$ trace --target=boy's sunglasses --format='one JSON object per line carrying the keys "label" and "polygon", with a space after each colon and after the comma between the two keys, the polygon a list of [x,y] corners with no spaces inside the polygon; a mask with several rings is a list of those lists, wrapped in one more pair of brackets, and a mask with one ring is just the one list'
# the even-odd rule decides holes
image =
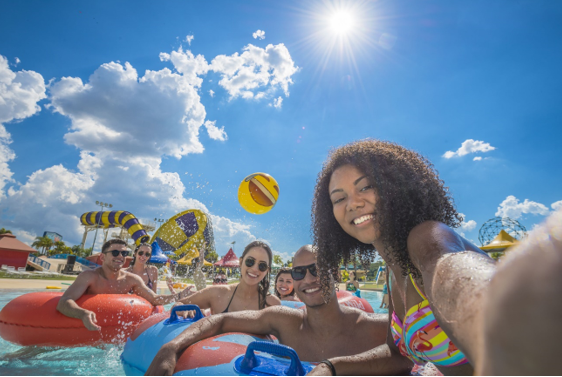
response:
{"label": "boy's sunglasses", "polygon": [[[269,267],[266,262],[263,262],[263,261],[258,264],[259,271],[263,272],[267,271]],[[253,267],[256,261],[254,258],[247,258],[245,261],[245,265],[248,267]]]}
{"label": "boy's sunglasses", "polygon": [[146,257],[149,258],[151,257],[151,252],[148,252],[141,251],[137,252],[137,254],[138,256],[142,256],[146,254]]}
{"label": "boy's sunglasses", "polygon": [[294,267],[291,270],[291,275],[294,280],[301,280],[305,278],[308,269],[309,272],[310,270],[311,275],[315,277],[317,277],[317,270],[316,263],[311,264],[306,266],[302,266]]}
{"label": "boy's sunglasses", "polygon": [[123,251],[115,250],[110,250],[112,251],[107,251],[103,253],[110,253],[114,256],[112,257],[117,257],[120,253],[123,257],[127,257],[129,255],[129,251],[127,250],[121,250]]}

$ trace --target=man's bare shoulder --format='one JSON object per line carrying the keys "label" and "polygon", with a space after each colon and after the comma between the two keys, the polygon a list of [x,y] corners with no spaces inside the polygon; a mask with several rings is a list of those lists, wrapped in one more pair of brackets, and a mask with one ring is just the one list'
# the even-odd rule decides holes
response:
{"label": "man's bare shoulder", "polygon": [[86,281],[91,281],[100,277],[99,271],[101,270],[101,267],[98,267],[92,270],[85,270],[83,271],[78,275],[76,280],[81,279],[79,280]]}
{"label": "man's bare shoulder", "polygon": [[361,324],[370,325],[386,325],[388,322],[388,314],[368,313],[362,310],[356,308],[344,306],[342,304],[341,309],[346,317],[346,322],[349,323]]}

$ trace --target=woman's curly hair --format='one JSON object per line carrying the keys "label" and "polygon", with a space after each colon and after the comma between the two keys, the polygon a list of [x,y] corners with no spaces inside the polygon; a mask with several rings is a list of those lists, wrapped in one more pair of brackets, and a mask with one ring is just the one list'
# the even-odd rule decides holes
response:
{"label": "woman's curly hair", "polygon": [[[392,252],[394,262],[400,265],[404,272],[419,278],[420,273],[410,260],[407,248],[408,235],[414,227],[428,220],[440,221],[451,227],[458,227],[462,219],[455,209],[453,201],[433,165],[424,157],[395,143],[369,139],[351,143],[331,151],[329,156],[317,178],[312,207],[312,230],[314,243],[318,248],[317,258],[325,301],[330,297],[331,281],[338,281],[338,269],[342,261],[346,264],[355,256],[359,257],[363,265],[368,265],[375,255],[376,250],[372,244],[365,244],[347,234],[335,219],[331,200],[329,194],[329,185],[332,174],[336,169],[344,165],[352,165],[368,177],[374,186],[379,198],[377,205],[375,216],[380,232],[382,244]],[[329,279],[331,274],[335,280]]]}

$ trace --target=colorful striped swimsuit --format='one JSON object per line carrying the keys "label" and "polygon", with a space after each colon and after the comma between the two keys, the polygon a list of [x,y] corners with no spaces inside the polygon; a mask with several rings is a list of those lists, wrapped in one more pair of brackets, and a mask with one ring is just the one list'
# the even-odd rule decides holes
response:
{"label": "colorful striped swimsuit", "polygon": [[420,304],[415,305],[408,310],[404,318],[404,323],[399,319],[395,312],[392,313],[391,331],[395,345],[399,348],[401,354],[406,357],[410,358],[415,364],[420,365],[430,362],[434,364],[446,367],[452,367],[461,365],[468,362],[465,356],[452,342],[441,328],[437,322],[427,299],[415,282],[411,275],[409,275],[413,285],[423,300]]}

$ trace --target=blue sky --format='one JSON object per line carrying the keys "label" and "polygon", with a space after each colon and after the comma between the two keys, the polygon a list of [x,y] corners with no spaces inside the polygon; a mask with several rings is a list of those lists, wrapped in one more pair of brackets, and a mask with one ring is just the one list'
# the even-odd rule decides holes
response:
{"label": "blue sky", "polygon": [[[498,214],[517,219],[530,230],[562,203],[560,104],[562,53],[560,46],[562,2],[534,1],[281,1],[120,1],[53,1],[4,1],[0,6],[0,184],[0,225],[11,229],[26,243],[46,230],[60,232],[70,246],[81,242],[80,214],[96,209],[95,200],[112,203],[116,209],[128,210],[144,221],[168,217],[187,208],[202,208],[212,213],[218,254],[226,254],[229,242],[237,241],[236,253],[253,238],[265,239],[284,259],[310,240],[310,208],[315,179],[330,148],[368,137],[394,141],[428,156],[453,194],[458,210],[466,216],[461,233],[476,242],[481,224]],[[280,201],[270,213],[258,216],[243,211],[236,199],[238,184],[246,175],[266,171],[280,182]]]}

